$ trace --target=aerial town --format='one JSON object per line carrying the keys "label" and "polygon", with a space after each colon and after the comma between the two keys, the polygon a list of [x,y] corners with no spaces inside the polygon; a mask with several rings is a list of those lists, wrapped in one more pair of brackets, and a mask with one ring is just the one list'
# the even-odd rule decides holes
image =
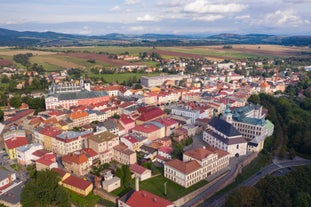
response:
{"label": "aerial town", "polygon": [[[204,183],[187,194],[180,196],[174,201],[165,196],[170,193],[166,188],[170,183],[155,183],[163,192],[163,197],[139,188],[142,183],[156,177],[177,184],[183,189],[188,189],[203,181],[213,182],[236,168],[232,167],[239,161],[253,160],[264,147],[265,139],[274,133],[274,124],[268,119],[269,111],[261,105],[251,103],[247,101],[252,94],[282,94],[285,90],[286,86],[298,82],[300,76],[299,72],[287,71],[287,75],[279,73],[277,66],[271,69],[272,76],[264,78],[260,76],[238,74],[234,72],[250,63],[245,62],[214,63],[202,66],[200,73],[184,74],[184,68],[189,62],[175,59],[169,62],[168,70],[177,70],[176,74],[162,74],[158,76],[142,76],[140,80],[141,88],[136,88],[116,83],[97,83],[85,77],[77,79],[70,78],[66,70],[48,73],[40,78],[45,78],[49,86],[44,94],[30,94],[33,98],[43,96],[45,100],[45,110],[38,112],[22,102],[19,108],[8,105],[4,112],[4,120],[0,126],[3,148],[1,155],[1,164],[8,170],[0,169],[1,179],[0,202],[8,206],[20,206],[21,192],[25,183],[30,176],[30,171],[42,171],[49,169],[57,173],[61,178],[60,185],[82,196],[87,196],[92,193],[99,195],[120,207],[135,207],[136,203],[144,201],[145,206],[181,206],[189,200],[189,194],[198,194],[197,188],[204,188]],[[18,68],[4,67],[2,75],[10,76],[23,71]],[[260,62],[256,62],[257,71],[263,70]],[[21,168],[17,171],[11,168],[12,164]],[[132,185],[131,191],[126,189],[125,185]],[[124,177],[125,171],[129,171],[129,178]],[[123,194],[119,194],[118,189],[125,190]],[[250,68],[247,73],[254,71]],[[34,77],[39,74],[31,73]]]}

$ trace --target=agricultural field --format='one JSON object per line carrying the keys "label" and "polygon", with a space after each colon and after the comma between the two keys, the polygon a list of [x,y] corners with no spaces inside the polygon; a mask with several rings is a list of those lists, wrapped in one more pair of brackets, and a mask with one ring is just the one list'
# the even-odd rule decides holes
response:
{"label": "agricultural field", "polygon": [[221,61],[225,59],[237,60],[249,57],[284,57],[306,55],[311,55],[311,49],[306,47],[288,47],[276,45],[240,45],[232,45],[232,49],[224,49],[223,45],[213,46],[164,47],[132,47],[110,46],[76,47],[52,47],[40,48],[40,50],[20,49],[9,48],[7,47],[0,48],[0,66],[10,63],[15,63],[18,67],[22,67],[21,65],[14,62],[12,57],[17,54],[22,53],[32,53],[33,55],[30,59],[30,63],[36,63],[43,66],[48,71],[52,71],[61,70],[67,68],[77,68],[87,70],[93,67],[118,67],[126,65],[146,65],[150,67],[156,67],[157,62],[147,61],[143,61],[133,62],[109,58],[108,54],[119,54],[127,52],[132,56],[136,56],[144,52],[152,53],[153,52],[159,53],[164,59],[179,57],[192,58],[206,58],[215,61]]}

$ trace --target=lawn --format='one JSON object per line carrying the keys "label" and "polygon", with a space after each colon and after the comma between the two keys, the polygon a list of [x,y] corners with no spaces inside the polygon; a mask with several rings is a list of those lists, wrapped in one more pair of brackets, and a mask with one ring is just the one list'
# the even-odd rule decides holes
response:
{"label": "lawn", "polygon": [[[163,175],[159,175],[144,181],[140,182],[139,187],[140,190],[145,190],[161,197],[167,199],[171,201],[174,201],[180,198],[201,187],[208,183],[207,182],[206,180],[201,181],[198,183],[188,188],[185,188],[164,177]],[[132,189],[134,189],[134,180],[132,180],[131,183],[131,187],[127,188],[128,189],[124,188],[116,189],[118,190],[112,192],[113,195],[121,196],[128,192]],[[168,183],[166,184],[167,190],[166,188],[167,195],[165,195],[164,184],[164,183]]]}
{"label": "lawn", "polygon": [[19,164],[11,164],[13,165],[9,165],[16,171],[20,171],[22,168],[23,167]]}
{"label": "lawn", "polygon": [[76,206],[83,207],[94,207],[99,201],[100,199],[101,198],[95,195],[91,192],[88,196],[85,197],[77,194],[78,193],[72,192],[74,191],[67,190],[70,196],[70,202],[76,205]]}

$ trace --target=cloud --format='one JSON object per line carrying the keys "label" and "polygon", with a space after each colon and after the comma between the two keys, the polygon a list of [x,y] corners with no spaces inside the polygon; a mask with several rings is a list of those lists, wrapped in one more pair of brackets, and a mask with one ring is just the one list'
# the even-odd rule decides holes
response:
{"label": "cloud", "polygon": [[309,0],[285,0],[286,3],[291,3],[298,4],[296,3],[300,4],[301,3],[302,4],[307,3],[311,3],[311,1]]}
{"label": "cloud", "polygon": [[146,21],[151,22],[158,21],[159,19],[157,17],[149,15],[150,14],[146,14],[146,15],[139,17],[137,17],[137,21],[142,21],[143,22],[145,21],[148,22]]}
{"label": "cloud", "polygon": [[111,11],[120,11],[121,9],[119,5],[118,5],[114,6],[114,7],[109,10]]}
{"label": "cloud", "polygon": [[196,0],[193,2],[189,3],[184,6],[184,10],[185,12],[194,13],[234,13],[239,12],[245,9],[247,6],[245,5],[233,3],[225,4],[212,4],[205,0]]}
{"label": "cloud", "polygon": [[293,26],[295,27],[305,23],[304,22],[304,21],[299,18],[301,17],[296,16],[293,11],[289,10],[284,11],[278,10],[273,13],[268,14],[265,19],[265,23],[267,24],[279,26]]}
{"label": "cloud", "polygon": [[240,16],[235,16],[237,17],[233,18],[239,20],[250,19],[250,16],[248,15],[244,15]]}
{"label": "cloud", "polygon": [[137,0],[125,0],[124,4],[129,5],[137,4],[141,1]]}
{"label": "cloud", "polygon": [[224,16],[222,15],[205,15],[207,16],[203,16],[192,18],[195,20],[199,20],[211,22],[217,20],[224,18]]}

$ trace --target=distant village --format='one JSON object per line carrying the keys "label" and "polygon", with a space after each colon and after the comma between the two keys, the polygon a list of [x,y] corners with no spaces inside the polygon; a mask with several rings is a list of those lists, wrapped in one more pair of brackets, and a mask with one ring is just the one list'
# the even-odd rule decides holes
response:
{"label": "distant village", "polygon": [[[140,81],[141,88],[135,88],[117,83],[102,84],[83,77],[78,79],[70,78],[66,70],[45,74],[14,68],[2,67],[2,75],[10,78],[18,73],[29,75],[28,84],[24,81],[18,82],[15,89],[22,89],[37,77],[45,79],[48,84],[48,90],[27,94],[23,96],[45,97],[45,110],[37,113],[24,102],[18,109],[8,105],[4,110],[4,120],[0,125],[0,132],[4,148],[1,155],[7,162],[20,164],[25,167],[33,165],[38,172],[49,168],[61,176],[61,185],[83,196],[87,196],[91,192],[96,189],[108,194],[121,187],[121,179],[115,173],[117,168],[123,165],[128,165],[135,183],[135,190],[117,199],[118,207],[134,207],[136,203],[144,201],[147,206],[162,206],[171,207],[175,206],[174,202],[160,197],[139,188],[139,183],[153,177],[152,169],[147,168],[142,165],[148,162],[163,168],[163,176],[183,187],[187,188],[205,179],[212,180],[219,174],[228,171],[231,159],[241,156],[259,153],[263,148],[265,139],[273,134],[274,124],[266,118],[269,112],[261,106],[246,102],[252,94],[266,93],[271,94],[282,94],[288,85],[297,83],[301,76],[300,72],[289,69],[281,72],[277,66],[264,70],[260,61],[253,63],[257,68],[248,68],[249,63],[245,61],[206,64],[202,62],[201,72],[186,74],[185,67],[192,62],[184,59],[172,59],[159,69],[137,66],[122,66],[119,72],[136,70],[151,73],[156,70],[164,72],[158,76],[141,76]],[[0,168],[0,202],[8,206],[20,206],[20,193],[25,183],[16,173]],[[109,162],[110,167],[106,168],[97,175],[91,174],[92,168]],[[177,142],[182,144],[183,148],[179,155],[174,146]],[[258,72],[269,72],[271,76],[264,77],[255,74]],[[135,61],[138,57],[120,56],[116,57]],[[163,73],[173,70],[175,74]],[[196,139],[200,139],[198,145]],[[10,93],[9,98],[14,96]]]}

